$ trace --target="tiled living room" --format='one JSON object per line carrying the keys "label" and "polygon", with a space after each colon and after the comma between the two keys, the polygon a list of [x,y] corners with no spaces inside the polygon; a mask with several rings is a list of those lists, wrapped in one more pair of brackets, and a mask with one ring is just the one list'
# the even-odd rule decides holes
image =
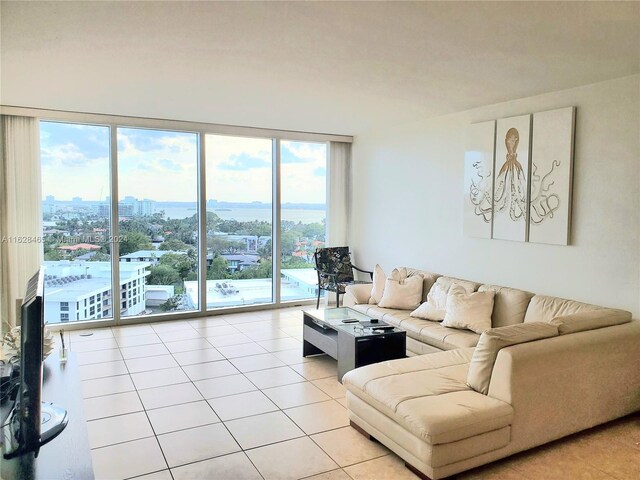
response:
{"label": "tiled living room", "polygon": [[637,480],[640,473],[640,1],[372,1],[0,0],[0,480],[441,480]]}

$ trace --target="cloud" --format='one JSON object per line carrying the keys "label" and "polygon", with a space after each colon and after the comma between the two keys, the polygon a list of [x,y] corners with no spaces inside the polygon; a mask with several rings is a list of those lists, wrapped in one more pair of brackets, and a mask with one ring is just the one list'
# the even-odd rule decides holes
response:
{"label": "cloud", "polygon": [[68,143],[47,147],[41,146],[41,164],[44,168],[48,167],[63,168],[75,168],[90,167],[99,168],[101,167],[108,168],[108,156],[100,156],[90,157],[83,152],[78,146],[72,143]]}
{"label": "cloud", "polygon": [[69,124],[56,122],[49,122],[41,121],[40,126],[40,144],[43,162],[53,162],[52,156],[59,155],[62,159],[83,156],[87,159],[105,158],[109,156],[110,143],[109,128],[104,126]]}
{"label": "cloud", "polygon": [[271,162],[267,160],[245,153],[243,153],[236,155],[231,155],[227,160],[220,162],[216,167],[223,170],[237,170],[241,171],[246,170],[260,168],[267,168],[271,167]]}
{"label": "cloud", "polygon": [[118,150],[121,151],[134,150],[138,152],[145,152],[154,151],[159,149],[158,132],[153,130],[128,129],[119,128],[117,136],[118,138]]}
{"label": "cloud", "polygon": [[163,167],[164,169],[169,170],[175,172],[180,172],[183,170],[182,166],[175,162],[168,159],[162,159],[158,160],[159,165]]}
{"label": "cloud", "polygon": [[325,177],[326,175],[326,167],[316,167],[313,171],[313,175],[319,177]]}
{"label": "cloud", "polygon": [[326,144],[320,143],[285,141],[281,142],[281,160],[282,164],[304,163],[312,163],[321,164],[326,161]]}
{"label": "cloud", "polygon": [[298,156],[298,155],[288,148],[283,145],[281,149],[281,163],[283,164],[306,163],[310,163],[311,159]]}

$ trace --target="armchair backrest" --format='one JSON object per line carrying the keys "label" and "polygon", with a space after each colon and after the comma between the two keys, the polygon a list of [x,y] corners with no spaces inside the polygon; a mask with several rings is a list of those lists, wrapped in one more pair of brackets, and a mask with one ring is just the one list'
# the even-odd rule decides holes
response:
{"label": "armchair backrest", "polygon": [[318,274],[319,289],[331,284],[345,282],[350,282],[354,281],[353,267],[351,261],[349,247],[327,247],[327,248],[318,248],[314,254],[315,263]]}

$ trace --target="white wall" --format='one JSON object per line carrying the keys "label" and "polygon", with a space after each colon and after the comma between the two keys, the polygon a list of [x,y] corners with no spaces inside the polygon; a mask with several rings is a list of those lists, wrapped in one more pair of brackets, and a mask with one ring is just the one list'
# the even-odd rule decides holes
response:
{"label": "white wall", "polygon": [[[357,136],[353,148],[353,189],[350,242],[357,264],[372,267],[379,262],[386,271],[404,265],[483,282],[516,287],[539,293],[559,296],[597,304],[628,309],[638,318],[640,311],[640,74],[629,77],[489,106],[459,113],[415,122]],[[463,237],[462,217],[464,156],[468,124],[475,122],[571,106],[577,106],[572,234],[571,246],[557,246]]]}

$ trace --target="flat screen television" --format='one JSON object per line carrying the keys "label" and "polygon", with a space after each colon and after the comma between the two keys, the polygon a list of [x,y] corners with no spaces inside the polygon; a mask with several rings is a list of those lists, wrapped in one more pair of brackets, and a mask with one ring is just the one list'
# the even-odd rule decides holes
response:
{"label": "flat screen television", "polygon": [[20,379],[16,401],[6,423],[4,458],[10,458],[32,452],[37,456],[40,447],[60,434],[69,422],[66,410],[53,404],[42,402],[42,374],[44,327],[44,272],[41,268],[28,282],[25,296],[21,306]]}

